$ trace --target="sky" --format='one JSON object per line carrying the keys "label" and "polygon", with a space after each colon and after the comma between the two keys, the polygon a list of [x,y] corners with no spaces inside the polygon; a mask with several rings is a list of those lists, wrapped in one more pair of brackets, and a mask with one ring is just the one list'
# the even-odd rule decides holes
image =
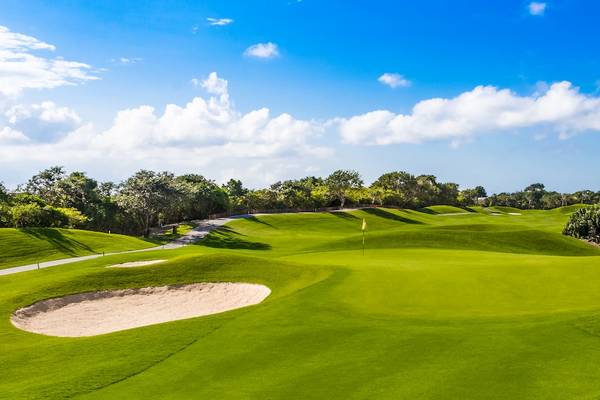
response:
{"label": "sky", "polygon": [[442,181],[458,183],[462,188],[484,185],[490,192],[517,191],[534,182],[543,182],[549,190],[568,192],[584,189],[600,190],[600,23],[600,2],[579,0],[517,1],[328,1],[306,0],[224,1],[146,1],[2,0],[0,7],[0,182],[13,188],[41,169],[54,165],[82,171],[99,180],[120,181],[140,169],[168,170],[177,173],[199,173],[220,183],[238,177],[249,187],[263,187],[276,181],[312,175],[325,176],[337,169],[357,169],[368,183],[387,171],[402,170],[417,174],[434,174]]}

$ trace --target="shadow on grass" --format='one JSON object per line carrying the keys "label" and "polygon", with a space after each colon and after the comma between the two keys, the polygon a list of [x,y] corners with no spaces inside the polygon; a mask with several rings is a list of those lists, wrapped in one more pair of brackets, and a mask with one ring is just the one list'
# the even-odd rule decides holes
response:
{"label": "shadow on grass", "polygon": [[423,222],[405,217],[398,215],[380,208],[366,208],[361,210],[372,215],[382,218],[393,220],[399,222],[410,224],[424,224]]}
{"label": "shadow on grass", "polygon": [[433,215],[439,214],[439,213],[435,211],[428,208],[420,208],[416,210],[416,211],[421,213]]}
{"label": "shadow on grass", "polygon": [[334,212],[329,212],[329,214],[340,218],[350,220],[354,220],[359,219],[359,218],[355,216],[344,211],[332,211]]}
{"label": "shadow on grass", "polygon": [[260,219],[253,215],[248,215],[250,216],[245,217],[245,219],[251,222],[253,222],[263,224],[270,227],[274,227],[272,225]]}
{"label": "shadow on grass", "polygon": [[213,231],[202,240],[196,243],[198,245],[215,248],[233,249],[252,250],[270,250],[271,246],[265,243],[249,241],[242,238],[243,234],[238,233],[230,227],[222,226]]}
{"label": "shadow on grass", "polygon": [[24,228],[19,230],[19,231],[40,240],[43,240],[52,245],[56,249],[63,253],[71,255],[77,255],[79,251],[87,251],[92,253],[96,252],[91,248],[85,244],[67,237],[57,229],[49,228]]}

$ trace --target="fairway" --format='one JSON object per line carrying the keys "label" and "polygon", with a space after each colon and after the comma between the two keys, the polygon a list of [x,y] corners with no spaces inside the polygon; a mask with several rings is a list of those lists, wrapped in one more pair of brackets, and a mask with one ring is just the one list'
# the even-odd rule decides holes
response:
{"label": "fairway", "polygon": [[[236,220],[212,232],[205,240],[178,249],[116,255],[40,270],[0,277],[0,398],[5,399],[450,399],[587,399],[600,397],[600,248],[560,234],[568,218],[579,206],[544,211],[495,208],[434,206],[419,210],[367,209],[344,212],[262,215]],[[199,283],[203,282],[239,282],[264,285],[272,291],[261,303],[213,315],[168,322],[94,336],[72,338],[48,336],[21,331],[10,323],[12,312],[37,302],[78,293]],[[2,259],[1,268],[33,260],[36,245],[28,241],[29,253],[19,250]],[[51,259],[71,253],[51,251],[39,244],[40,253]],[[367,220],[366,249],[363,257],[361,223]],[[118,246],[141,246],[144,242],[131,239]],[[136,263],[130,268],[105,268],[124,263]],[[155,264],[143,261],[164,260]]]}
{"label": "fairway", "polygon": [[137,250],[155,246],[155,244],[135,238],[123,235],[113,234],[72,229],[42,228],[15,229],[11,228],[0,228],[0,269],[46,261],[50,261],[65,258],[110,252]]}

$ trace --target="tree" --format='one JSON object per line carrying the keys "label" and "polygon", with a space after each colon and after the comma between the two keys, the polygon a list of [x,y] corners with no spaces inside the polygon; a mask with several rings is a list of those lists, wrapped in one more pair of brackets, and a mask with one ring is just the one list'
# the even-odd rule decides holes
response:
{"label": "tree", "polygon": [[331,196],[332,196],[340,202],[340,207],[343,208],[347,198],[348,191],[352,189],[357,189],[361,187],[363,183],[359,173],[353,170],[337,170],[326,178],[325,183]]}
{"label": "tree", "polygon": [[541,200],[545,192],[545,186],[540,183],[535,183],[528,186],[524,189],[525,197],[526,197],[529,208],[540,208],[541,204]]}
{"label": "tree", "polygon": [[386,194],[383,196],[393,203],[388,203],[385,201],[383,203],[400,206],[410,207],[415,206],[417,189],[417,180],[412,174],[402,171],[396,171],[383,174],[370,186],[373,188],[383,188]]}
{"label": "tree", "polygon": [[142,229],[144,236],[149,236],[151,224],[159,219],[159,214],[165,211],[171,205],[176,203],[177,192],[174,186],[174,177],[171,173],[165,172],[158,173],[146,170],[141,170],[124,182],[121,187],[117,199],[117,204],[136,219]]}
{"label": "tree", "polygon": [[180,176],[175,179],[175,184],[177,189],[181,194],[181,201],[177,208],[178,214],[178,220],[185,220],[206,218],[211,214],[226,211],[228,204],[228,200],[227,193],[213,181],[207,179],[201,175],[195,174],[189,174]]}
{"label": "tree", "polygon": [[239,180],[234,179],[230,179],[223,187],[229,197],[230,203],[230,210],[234,210],[242,208],[248,208],[244,197],[248,192],[248,190],[244,188],[242,182]]}
{"label": "tree", "polygon": [[476,186],[475,188],[467,189],[460,191],[460,201],[464,206],[474,205],[478,204],[479,199],[487,197],[487,192],[483,186]]}
{"label": "tree", "polygon": [[572,214],[563,231],[563,234],[572,236],[578,238],[588,240],[596,243],[600,243],[600,205],[595,205],[589,207],[583,208]]}
{"label": "tree", "polygon": [[5,187],[1,181],[0,184],[0,203],[7,203],[9,198],[8,190]]}
{"label": "tree", "polygon": [[57,183],[65,178],[65,171],[63,167],[59,166],[55,166],[44,170],[35,175],[29,180],[25,186],[25,191],[31,194],[38,196],[48,203],[54,205],[59,202],[59,193]]}

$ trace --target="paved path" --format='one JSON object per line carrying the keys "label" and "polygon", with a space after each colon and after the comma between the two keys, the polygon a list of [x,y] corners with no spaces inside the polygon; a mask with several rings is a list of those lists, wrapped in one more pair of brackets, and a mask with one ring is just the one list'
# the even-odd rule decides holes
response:
{"label": "paved path", "polygon": [[84,256],[62,259],[15,267],[3,269],[0,269],[0,276],[35,270],[97,258],[106,255],[125,254],[161,250],[177,249],[203,239],[207,235],[213,230],[235,219],[248,217],[246,216],[236,216],[236,217],[213,219],[215,220],[206,220],[200,221],[199,225],[189,232],[169,243],[164,245],[144,249],[100,254],[95,254]]}

